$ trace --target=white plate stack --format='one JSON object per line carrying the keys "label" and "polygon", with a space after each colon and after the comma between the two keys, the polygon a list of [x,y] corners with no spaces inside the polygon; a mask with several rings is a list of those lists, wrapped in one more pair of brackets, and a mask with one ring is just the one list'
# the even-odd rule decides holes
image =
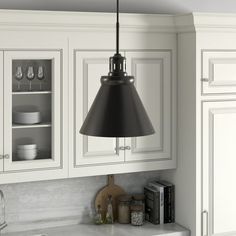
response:
{"label": "white plate stack", "polygon": [[37,145],[35,144],[27,144],[23,145],[18,145],[17,148],[17,157],[21,160],[32,160],[36,158],[37,156]]}
{"label": "white plate stack", "polygon": [[38,111],[19,111],[14,111],[13,114],[13,123],[20,124],[29,125],[36,124],[41,122],[41,113]]}

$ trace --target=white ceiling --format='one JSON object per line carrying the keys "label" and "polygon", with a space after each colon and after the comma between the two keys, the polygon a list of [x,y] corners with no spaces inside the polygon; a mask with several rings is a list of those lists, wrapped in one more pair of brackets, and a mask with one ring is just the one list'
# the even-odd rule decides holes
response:
{"label": "white ceiling", "polygon": [[[195,11],[200,12],[225,12],[236,13],[236,0],[120,0],[121,10],[122,12],[143,13],[186,13]],[[112,12],[115,10],[115,6],[116,0],[0,0],[0,8],[5,9],[45,10],[80,11],[89,11]]]}

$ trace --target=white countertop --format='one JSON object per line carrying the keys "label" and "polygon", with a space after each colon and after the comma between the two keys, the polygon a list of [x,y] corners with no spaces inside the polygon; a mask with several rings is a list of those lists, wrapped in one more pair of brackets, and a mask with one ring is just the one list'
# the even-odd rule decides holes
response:
{"label": "white countertop", "polygon": [[90,225],[86,224],[74,225],[62,227],[51,228],[31,231],[1,234],[4,236],[95,236],[93,235],[100,236],[132,236],[156,236],[160,235],[171,236],[188,236],[190,235],[189,231],[182,227],[176,224],[155,225],[148,223],[144,224],[146,225],[140,226],[136,226],[119,224],[109,225]]}

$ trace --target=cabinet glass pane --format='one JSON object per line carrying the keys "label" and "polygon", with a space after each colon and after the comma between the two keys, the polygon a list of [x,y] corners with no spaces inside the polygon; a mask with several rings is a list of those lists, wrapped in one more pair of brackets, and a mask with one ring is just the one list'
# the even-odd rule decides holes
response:
{"label": "cabinet glass pane", "polygon": [[52,60],[13,60],[12,63],[12,162],[20,161],[39,160],[52,158],[52,96]]}
{"label": "cabinet glass pane", "polygon": [[[17,129],[13,129],[12,136],[13,137],[12,144],[13,154],[12,152],[13,161],[24,161],[28,159],[29,160],[47,159],[51,158],[51,128],[49,127],[41,127],[39,128],[33,128]],[[24,145],[27,144],[36,144],[37,146],[36,153],[36,157],[31,159],[31,150],[27,152],[30,152],[25,154],[24,155],[24,150],[22,153],[21,149],[17,148],[20,145]]]}
{"label": "cabinet glass pane", "polygon": [[51,60],[13,60],[12,65],[12,88],[13,92],[23,92],[44,91],[50,91],[52,86],[51,85],[51,76],[52,72],[51,70],[52,64]]}

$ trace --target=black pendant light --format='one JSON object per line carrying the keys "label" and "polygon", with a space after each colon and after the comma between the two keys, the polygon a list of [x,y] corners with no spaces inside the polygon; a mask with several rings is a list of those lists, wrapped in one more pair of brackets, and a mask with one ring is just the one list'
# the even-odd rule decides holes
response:
{"label": "black pendant light", "polygon": [[117,0],[117,12],[116,35],[116,54],[112,57],[110,57],[110,71],[107,76],[101,76],[101,86],[92,105],[80,130],[80,133],[88,136],[111,137],[132,137],[150,135],[155,132],[134,85],[134,76],[128,76],[126,72],[126,60],[119,52],[119,0]]}

